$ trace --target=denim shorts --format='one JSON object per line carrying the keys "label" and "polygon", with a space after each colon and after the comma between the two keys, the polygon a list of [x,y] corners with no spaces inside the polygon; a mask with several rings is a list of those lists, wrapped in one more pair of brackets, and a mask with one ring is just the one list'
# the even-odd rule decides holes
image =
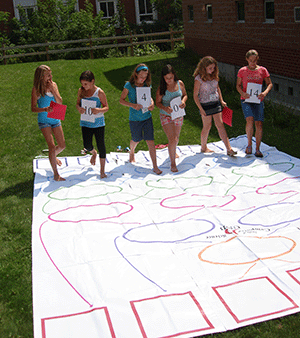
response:
{"label": "denim shorts", "polygon": [[148,119],[143,121],[129,121],[130,128],[131,132],[131,137],[134,142],[139,142],[143,139],[146,141],[150,140],[154,140],[154,130],[153,126],[152,117]]}
{"label": "denim shorts", "polygon": [[260,104],[254,103],[250,103],[246,102],[243,100],[241,100],[242,109],[244,114],[245,119],[246,118],[249,117],[253,117],[254,119],[254,121],[264,121],[264,102],[258,103]]}
{"label": "denim shorts", "polygon": [[47,127],[54,128],[61,126],[61,121],[57,122],[59,123],[52,124],[48,123],[44,123],[38,122],[38,125],[40,130]]}

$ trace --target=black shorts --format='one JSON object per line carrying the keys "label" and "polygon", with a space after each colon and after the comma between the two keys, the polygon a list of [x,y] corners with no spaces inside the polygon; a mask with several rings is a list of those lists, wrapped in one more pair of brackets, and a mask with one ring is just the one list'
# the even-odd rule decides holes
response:
{"label": "black shorts", "polygon": [[220,101],[217,101],[215,102],[201,103],[201,105],[204,110],[207,116],[208,115],[213,115],[222,112],[222,108],[223,109],[221,104]]}

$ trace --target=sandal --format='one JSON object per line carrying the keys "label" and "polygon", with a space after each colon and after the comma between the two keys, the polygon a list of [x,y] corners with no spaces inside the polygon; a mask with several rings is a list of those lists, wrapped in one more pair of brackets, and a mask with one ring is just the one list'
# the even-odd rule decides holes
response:
{"label": "sandal", "polygon": [[231,148],[228,152],[227,150],[227,155],[231,157],[235,157],[233,156],[237,155],[237,152],[232,149]]}
{"label": "sandal", "polygon": [[263,156],[263,154],[258,150],[257,150],[254,155],[257,157],[262,158]]}
{"label": "sandal", "polygon": [[245,153],[248,155],[252,154],[252,146],[248,145],[246,148]]}

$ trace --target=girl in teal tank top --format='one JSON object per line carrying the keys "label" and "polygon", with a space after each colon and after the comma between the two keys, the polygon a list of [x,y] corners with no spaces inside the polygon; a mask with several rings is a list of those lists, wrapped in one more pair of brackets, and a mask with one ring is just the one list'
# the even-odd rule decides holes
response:
{"label": "girl in teal tank top", "polygon": [[[45,65],[41,65],[35,70],[34,79],[34,85],[32,89],[31,100],[31,108],[32,112],[38,113],[38,123],[47,143],[49,151],[49,159],[54,175],[54,181],[64,181],[65,179],[60,176],[58,172],[57,165],[61,166],[61,162],[57,157],[58,154],[65,149],[65,141],[63,131],[60,120],[49,118],[46,115],[54,109],[50,106],[50,102],[53,101],[62,104],[62,99],[56,83],[52,81],[52,73],[50,68]],[[57,145],[55,145],[54,137],[56,139]]]}
{"label": "girl in teal tank top", "polygon": [[179,80],[173,67],[169,64],[162,68],[161,74],[160,85],[157,90],[156,97],[156,104],[160,111],[160,117],[162,126],[165,133],[168,139],[168,148],[172,172],[178,172],[175,159],[177,158],[176,149],[178,143],[181,129],[183,122],[183,116],[173,119],[172,118],[172,109],[170,105],[171,100],[177,97],[181,97],[181,104],[178,106],[183,109],[186,105],[187,95],[185,87],[183,82]]}

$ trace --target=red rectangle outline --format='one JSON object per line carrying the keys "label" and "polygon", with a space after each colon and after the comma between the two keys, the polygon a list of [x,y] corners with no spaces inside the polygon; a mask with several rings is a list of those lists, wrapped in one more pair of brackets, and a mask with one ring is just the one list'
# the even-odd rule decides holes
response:
{"label": "red rectangle outline", "polygon": [[161,337],[159,338],[169,338],[176,337],[182,334],[188,334],[193,333],[200,332],[205,330],[214,329],[214,327],[207,317],[198,301],[196,299],[191,291],[187,291],[189,292],[164,295],[157,296],[149,298],[142,299],[140,300],[130,301],[130,304],[135,316],[142,334],[143,338],[147,338],[147,336],[145,330],[144,330],[142,322],[138,314],[138,312],[134,304],[135,303],[143,302],[144,301],[156,299],[165,297],[178,296],[189,295],[192,299],[200,311],[201,314],[205,320],[209,327],[200,329],[188,331],[186,332],[182,332],[172,335]]}
{"label": "red rectangle outline", "polygon": [[[266,277],[259,277],[236,282],[223,285],[215,287],[211,287],[216,294],[220,300],[223,305],[224,305],[226,309],[231,315],[237,323],[241,323],[252,320],[272,315],[295,309],[299,307],[291,298],[276,285],[269,277],[265,276]],[[222,296],[220,295],[216,289],[219,288],[225,287],[236,284],[247,282],[253,280],[257,280],[259,279],[267,279],[269,282],[271,284],[283,295],[293,304],[293,306],[289,308],[283,309],[285,310],[276,311],[271,313],[258,316],[251,317],[246,319],[240,320],[238,318],[229,307],[226,303]]]}
{"label": "red rectangle outline", "polygon": [[293,272],[299,270],[300,270],[300,267],[292,270],[288,270],[286,271],[290,276],[291,278],[295,280],[295,282],[299,284],[300,286],[300,280],[293,276],[292,273]]}
{"label": "red rectangle outline", "polygon": [[87,314],[97,310],[104,310],[105,314],[112,338],[116,338],[116,336],[114,332],[113,327],[109,314],[107,307],[100,307],[102,308],[97,308],[82,312],[72,314],[57,316],[53,317],[43,318],[41,319],[42,337],[42,338],[46,338],[46,334],[45,321],[55,319],[70,317],[85,314]]}

